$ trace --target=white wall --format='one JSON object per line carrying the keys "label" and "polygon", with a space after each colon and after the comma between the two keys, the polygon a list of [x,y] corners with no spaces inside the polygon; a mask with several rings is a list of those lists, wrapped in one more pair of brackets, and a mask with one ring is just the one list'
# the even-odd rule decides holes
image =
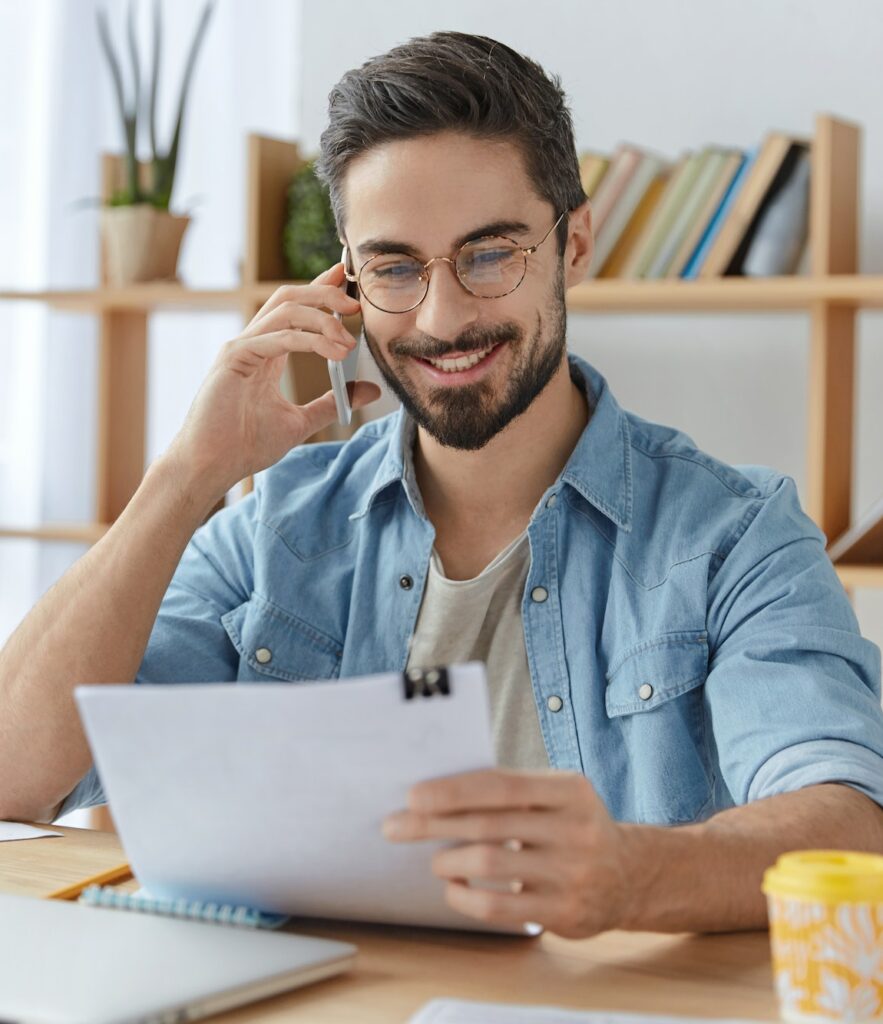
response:
{"label": "white wall", "polygon": [[[527,54],[561,77],[573,109],[578,147],[608,151],[624,139],[675,157],[682,149],[716,143],[748,148],[770,128],[810,134],[815,112],[828,111],[864,125],[861,270],[883,273],[883,79],[879,53],[883,40],[883,11],[878,0],[637,0],[547,0],[542,4],[496,0],[451,0],[440,6],[393,0],[368,4],[353,0],[339,0],[333,5],[305,4],[302,28],[302,139],[309,149],[317,148],[326,113],[327,93],[344,71],[410,37],[445,28],[490,35]],[[804,492],[808,323],[806,315],[748,316],[570,316],[569,346],[600,368],[622,404],[640,415],[685,429],[702,448],[732,463],[767,463],[795,477]],[[883,410],[877,396],[883,379],[883,325],[878,314],[862,314],[860,328],[855,510],[862,513],[883,493]],[[858,591],[856,607],[864,633],[883,644],[883,591]]]}
{"label": "white wall", "polygon": [[[118,49],[123,41],[127,0],[36,0],[29,5],[0,0],[0,154],[6,159],[0,171],[0,235],[8,245],[0,245],[0,288],[90,288],[98,279],[98,210],[77,208],[76,202],[99,192],[100,152],[122,150],[122,134],[107,68],[98,47],[95,8],[106,6]],[[293,138],[297,133],[300,0],[219,0],[196,65],[185,118],[172,209],[194,215],[181,253],[180,276],[192,287],[227,288],[239,282],[245,219],[245,138],[250,131]],[[9,305],[0,307],[0,403],[0,522],[88,521],[94,518],[97,378],[97,325],[94,317]],[[177,431],[220,345],[242,329],[238,313],[198,314],[162,313],[150,319],[147,461],[162,452]],[[78,544],[0,541],[0,645],[43,592],[85,549]],[[157,135],[164,151],[170,138],[185,59],[204,0],[163,0],[164,26]],[[151,54],[150,4],[140,3],[139,33],[144,53]],[[145,131],[140,156],[148,157]]]}

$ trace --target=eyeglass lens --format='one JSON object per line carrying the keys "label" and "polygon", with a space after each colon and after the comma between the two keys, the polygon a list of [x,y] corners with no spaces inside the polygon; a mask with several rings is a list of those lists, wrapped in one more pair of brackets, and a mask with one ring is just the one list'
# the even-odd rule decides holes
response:
{"label": "eyeglass lens", "polygon": [[[486,237],[465,244],[458,252],[455,262],[457,276],[468,291],[480,297],[492,298],[503,296],[518,287],[525,274],[526,260],[522,250],[510,240],[502,237]],[[404,312],[418,305],[426,295],[429,283],[429,272],[417,258],[399,253],[375,256],[363,266],[359,279],[359,285],[365,297],[375,306],[388,312]]]}

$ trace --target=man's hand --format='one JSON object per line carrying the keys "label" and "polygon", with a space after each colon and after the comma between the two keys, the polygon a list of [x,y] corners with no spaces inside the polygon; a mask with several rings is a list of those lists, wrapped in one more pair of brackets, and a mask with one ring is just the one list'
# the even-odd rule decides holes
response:
{"label": "man's hand", "polygon": [[[343,267],[339,262],[307,285],[285,285],[276,290],[238,338],[224,344],[185,421],[169,452],[174,460],[196,474],[217,500],[240,480],[272,465],[297,445],[337,419],[332,390],[302,407],[289,403],[278,387],[289,352],[314,352],[326,359],[344,360],[357,343],[328,309],[348,316],[359,312],[360,302],[342,291]],[[372,382],[358,381],[350,395],[353,410],[379,398],[381,390]]]}
{"label": "man's hand", "polygon": [[[508,925],[535,922],[565,937],[586,937],[620,925],[629,891],[624,852],[625,839],[622,827],[614,822],[584,775],[562,772],[526,773],[492,770],[460,774],[419,784],[410,790],[407,810],[386,818],[383,834],[392,841],[446,840],[461,844],[439,851],[433,859],[433,872],[447,881],[446,900],[455,910],[485,922]],[[490,882],[495,888],[481,888]]]}

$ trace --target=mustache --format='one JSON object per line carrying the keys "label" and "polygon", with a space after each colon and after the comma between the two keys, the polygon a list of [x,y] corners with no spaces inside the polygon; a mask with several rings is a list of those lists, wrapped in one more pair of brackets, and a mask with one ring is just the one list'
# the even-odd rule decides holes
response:
{"label": "mustache", "polygon": [[399,339],[389,344],[389,351],[392,356],[413,357],[427,359],[438,359],[455,354],[472,352],[493,345],[522,339],[522,331],[515,323],[500,323],[479,328],[470,328],[463,332],[453,341],[446,341],[423,333],[416,338]]}

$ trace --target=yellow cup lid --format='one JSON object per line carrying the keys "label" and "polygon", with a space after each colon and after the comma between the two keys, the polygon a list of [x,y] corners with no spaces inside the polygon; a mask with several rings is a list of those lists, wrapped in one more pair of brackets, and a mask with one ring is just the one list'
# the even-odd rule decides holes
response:
{"label": "yellow cup lid", "polygon": [[883,903],[883,856],[866,853],[818,850],[795,852],[781,855],[775,865],[765,871],[762,887],[764,894],[788,898],[831,903],[845,902]]}

